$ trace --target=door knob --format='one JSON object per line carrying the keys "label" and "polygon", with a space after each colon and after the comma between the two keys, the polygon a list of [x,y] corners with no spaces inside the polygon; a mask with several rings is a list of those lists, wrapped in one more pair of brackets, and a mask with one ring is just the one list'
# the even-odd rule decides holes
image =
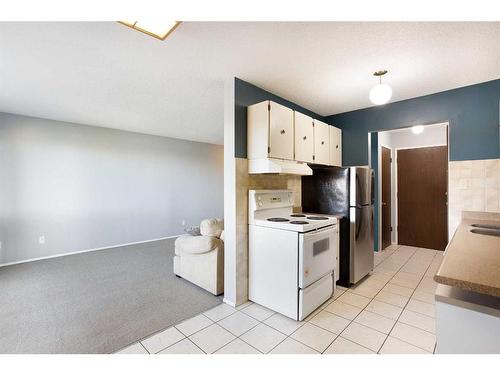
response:
{"label": "door knob", "polygon": [[303,140],[306,140],[308,138],[305,136],[303,136]]}
{"label": "door knob", "polygon": [[281,134],[285,134],[285,130],[283,128],[280,132]]}
{"label": "door knob", "polygon": [[388,204],[386,202],[382,202],[382,206],[386,206]]}
{"label": "door knob", "polygon": [[325,142],[323,141],[321,141],[321,145],[324,145]]}

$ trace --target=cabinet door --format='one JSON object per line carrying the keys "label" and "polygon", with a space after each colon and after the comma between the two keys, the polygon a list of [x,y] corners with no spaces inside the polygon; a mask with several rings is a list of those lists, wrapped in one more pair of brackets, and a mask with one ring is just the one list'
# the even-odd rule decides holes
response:
{"label": "cabinet door", "polygon": [[294,127],[295,149],[295,160],[303,162],[312,163],[314,162],[313,156],[314,154],[314,136],[313,119],[310,117],[305,115],[298,112],[294,112]]}
{"label": "cabinet door", "polygon": [[318,164],[328,165],[330,163],[329,140],[329,130],[330,126],[327,124],[317,120],[314,120],[314,145],[315,163]]}
{"label": "cabinet door", "polygon": [[264,101],[247,107],[247,155],[248,159],[256,159],[267,158],[269,154],[269,101]]}
{"label": "cabinet door", "polygon": [[269,124],[269,143],[270,151],[269,156],[273,158],[293,160],[294,143],[293,124],[293,110],[279,104],[270,101]]}
{"label": "cabinet door", "polygon": [[330,165],[335,166],[342,166],[342,138],[340,129],[330,125]]}

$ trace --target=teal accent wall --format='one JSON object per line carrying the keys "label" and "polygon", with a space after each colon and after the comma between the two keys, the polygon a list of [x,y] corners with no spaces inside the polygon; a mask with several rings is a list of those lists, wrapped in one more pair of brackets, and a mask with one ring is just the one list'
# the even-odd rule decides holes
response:
{"label": "teal accent wall", "polygon": [[451,161],[500,158],[499,110],[500,92],[500,79],[496,80],[388,104],[329,116],[325,117],[326,122],[341,128],[343,132],[343,162],[344,166],[364,165],[368,164],[368,133],[378,131],[395,129],[415,125],[449,122],[449,144]]}

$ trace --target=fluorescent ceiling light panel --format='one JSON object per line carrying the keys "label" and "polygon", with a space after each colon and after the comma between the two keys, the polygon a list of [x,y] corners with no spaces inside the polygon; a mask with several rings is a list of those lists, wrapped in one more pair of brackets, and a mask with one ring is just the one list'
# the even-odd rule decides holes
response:
{"label": "fluorescent ceiling light panel", "polygon": [[175,30],[175,28],[182,22],[176,21],[145,20],[141,21],[118,21],[127,26],[139,31],[147,34],[161,40],[165,40],[166,37]]}

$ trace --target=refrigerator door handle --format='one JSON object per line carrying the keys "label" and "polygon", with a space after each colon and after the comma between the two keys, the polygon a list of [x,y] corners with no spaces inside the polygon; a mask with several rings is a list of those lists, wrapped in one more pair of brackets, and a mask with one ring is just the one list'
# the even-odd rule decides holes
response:
{"label": "refrigerator door handle", "polygon": [[359,237],[359,233],[360,234],[363,222],[363,215],[361,214],[362,213],[358,214],[358,210],[360,211],[360,208],[356,208],[356,215],[355,222],[356,228],[355,237],[356,241]]}
{"label": "refrigerator door handle", "polygon": [[373,169],[372,168],[370,175],[370,199],[371,205],[374,205],[375,203],[375,173]]}
{"label": "refrigerator door handle", "polygon": [[356,173],[355,179],[356,181],[356,199],[355,203],[356,207],[360,207],[362,203],[361,200],[361,194],[362,192],[358,174]]}

